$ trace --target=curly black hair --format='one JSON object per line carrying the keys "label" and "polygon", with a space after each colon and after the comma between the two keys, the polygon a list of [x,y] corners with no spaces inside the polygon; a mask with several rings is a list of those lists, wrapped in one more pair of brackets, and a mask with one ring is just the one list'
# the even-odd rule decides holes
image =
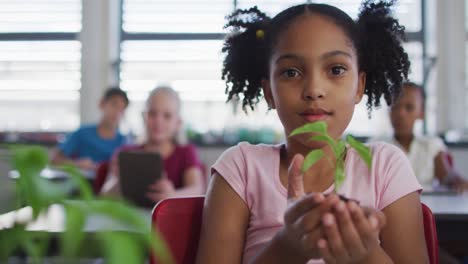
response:
{"label": "curly black hair", "polygon": [[226,81],[226,91],[229,100],[242,97],[244,111],[248,105],[252,110],[262,96],[262,79],[268,78],[270,58],[281,35],[295,19],[305,14],[319,14],[329,18],[344,31],[353,44],[357,52],[359,70],[366,73],[366,80],[365,93],[368,97],[367,106],[370,115],[373,107],[379,107],[382,95],[389,106],[398,97],[403,82],[407,80],[410,64],[407,53],[403,50],[404,29],[392,15],[391,8],[395,1],[379,1],[367,0],[362,3],[357,21],[355,21],[344,12],[337,8],[326,4],[304,4],[291,7],[283,11],[271,19],[256,7],[244,10],[237,10],[227,17],[228,22],[225,27],[232,30],[225,41],[222,51],[226,54],[223,64],[222,79]]}
{"label": "curly black hair", "polygon": [[224,28],[230,28],[234,33],[226,39],[222,52],[227,53],[223,63],[222,79],[226,81],[226,92],[228,95],[228,101],[240,94],[244,94],[243,103],[243,108],[249,105],[252,110],[262,95],[261,81],[267,74],[268,68],[265,60],[267,56],[265,52],[266,51],[264,35],[267,26],[270,21],[266,14],[261,12],[256,6],[246,10],[237,10],[227,17],[228,21]]}

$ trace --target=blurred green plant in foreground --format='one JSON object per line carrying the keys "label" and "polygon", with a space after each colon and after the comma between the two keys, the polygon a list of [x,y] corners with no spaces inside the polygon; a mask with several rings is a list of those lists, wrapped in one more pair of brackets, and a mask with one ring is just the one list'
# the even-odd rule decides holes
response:
{"label": "blurred green plant in foreground", "polygon": [[[74,260],[80,255],[87,242],[84,228],[87,218],[91,215],[97,215],[105,217],[128,228],[128,232],[112,230],[103,230],[95,233],[99,253],[103,255],[106,263],[121,264],[144,263],[150,253],[157,257],[160,263],[174,263],[165,243],[161,240],[161,236],[151,228],[150,221],[136,208],[122,201],[112,200],[95,197],[89,184],[76,168],[69,166],[59,167],[70,175],[70,180],[59,182],[50,181],[39,176],[40,172],[48,165],[48,154],[44,148],[37,146],[9,146],[12,153],[12,167],[18,171],[19,175],[16,181],[17,209],[26,205],[32,208],[32,220],[25,222],[19,221],[14,223],[12,227],[5,229],[0,229],[0,259],[2,263],[19,250],[25,253],[32,263],[41,263],[51,244],[53,234],[49,232],[30,232],[26,229],[27,224],[36,220],[41,213],[45,213],[51,205],[62,205],[65,212],[63,232],[58,233],[60,255],[66,260]],[[69,199],[72,192],[76,193],[73,199]]]}

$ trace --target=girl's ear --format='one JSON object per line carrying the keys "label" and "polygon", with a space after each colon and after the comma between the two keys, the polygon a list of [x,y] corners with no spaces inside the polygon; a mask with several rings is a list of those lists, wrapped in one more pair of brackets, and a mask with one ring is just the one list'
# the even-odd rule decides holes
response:
{"label": "girl's ear", "polygon": [[261,83],[265,99],[270,109],[276,109],[275,103],[272,95],[270,83],[268,79],[262,79]]}
{"label": "girl's ear", "polygon": [[364,72],[360,72],[358,78],[358,88],[355,97],[355,104],[358,104],[361,100],[363,96],[365,90],[366,80],[366,73]]}

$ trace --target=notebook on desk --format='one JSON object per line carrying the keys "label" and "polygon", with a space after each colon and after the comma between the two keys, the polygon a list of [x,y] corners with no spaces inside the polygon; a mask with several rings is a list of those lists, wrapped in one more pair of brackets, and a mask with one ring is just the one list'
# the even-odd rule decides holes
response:
{"label": "notebook on desk", "polygon": [[161,178],[163,170],[163,162],[160,155],[158,153],[154,153],[137,151],[125,151],[119,153],[119,166],[120,186],[122,195],[125,199],[138,206],[149,208],[154,206],[156,203],[146,197],[146,193],[148,192],[148,186],[152,184]]}

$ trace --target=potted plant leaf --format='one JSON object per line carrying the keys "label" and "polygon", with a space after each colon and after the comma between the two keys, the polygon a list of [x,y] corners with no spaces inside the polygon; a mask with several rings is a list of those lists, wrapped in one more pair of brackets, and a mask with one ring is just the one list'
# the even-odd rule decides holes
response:
{"label": "potted plant leaf", "polygon": [[[327,124],[323,121],[318,121],[316,122],[308,123],[292,131],[289,136],[294,136],[300,134],[312,134],[309,140],[326,142],[331,147],[334,160],[327,158],[331,165],[335,164],[334,173],[334,190],[337,194],[344,181],[346,176],[345,173],[345,161],[346,147],[349,146],[356,150],[356,151],[363,160],[369,169],[371,169],[372,161],[372,154],[370,148],[360,142],[349,135],[344,139],[338,139],[336,140],[329,136],[327,130]],[[324,157],[324,153],[322,149],[316,149],[309,152],[304,159],[304,162],[302,168],[302,172],[306,172],[310,168],[319,160]],[[341,196],[340,197],[345,200],[347,199]]]}
{"label": "potted plant leaf", "polygon": [[[24,208],[25,204],[32,212],[32,217],[26,220],[22,219],[14,219],[12,225],[6,228],[0,229],[0,259],[2,263],[18,251],[27,256],[29,263],[41,263],[54,241],[58,244],[59,256],[63,257],[65,263],[73,263],[77,257],[87,250],[96,251],[99,257],[104,257],[106,263],[118,264],[143,263],[150,253],[157,257],[163,263],[174,263],[167,247],[156,232],[151,229],[150,221],[136,208],[122,201],[104,199],[95,197],[89,184],[76,168],[69,166],[60,167],[70,175],[70,181],[53,182],[39,176],[40,172],[48,165],[48,153],[43,147],[35,146],[14,146],[10,148],[12,155],[12,166],[20,173],[16,181],[17,209]],[[28,224],[37,220],[40,215],[46,212],[52,205],[62,207],[65,214],[63,231],[58,233],[48,232],[31,232],[27,228]],[[88,217],[96,215],[111,220],[119,225],[125,226],[126,231],[109,229],[95,232],[93,238],[97,243],[88,246],[87,234],[84,229]],[[73,200],[69,198],[71,190],[76,194]]]}

